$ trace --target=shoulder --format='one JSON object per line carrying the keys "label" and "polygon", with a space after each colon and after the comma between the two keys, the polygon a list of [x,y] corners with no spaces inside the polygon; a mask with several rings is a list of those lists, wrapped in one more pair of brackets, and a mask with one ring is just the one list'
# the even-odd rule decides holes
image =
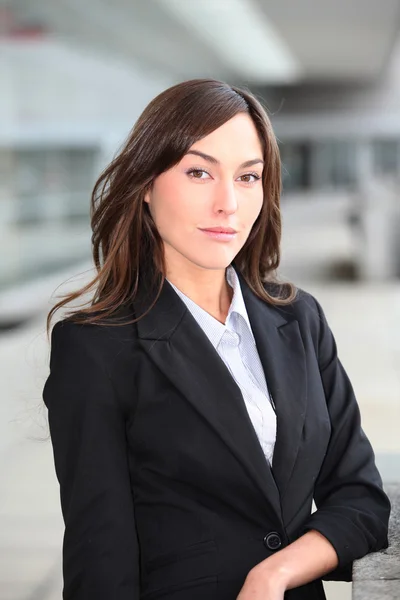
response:
{"label": "shoulder", "polygon": [[324,316],[323,310],[318,300],[310,293],[298,287],[297,297],[293,303],[293,310],[298,320],[304,321],[312,327],[316,327],[319,329],[321,321]]}
{"label": "shoulder", "polygon": [[[273,310],[277,311],[285,321],[297,320],[301,330],[306,329],[317,343],[321,332],[321,328],[326,322],[324,312],[318,300],[312,294],[301,288],[296,287],[296,296],[292,301],[282,305],[274,305]],[[282,285],[275,283],[265,283],[265,289],[273,297],[285,296],[281,293]]]}
{"label": "shoulder", "polygon": [[[69,387],[76,385],[81,389],[95,390],[100,384],[107,390],[110,383],[124,414],[129,415],[132,407],[132,400],[135,396],[136,382],[136,376],[140,369],[141,354],[137,342],[136,325],[131,323],[112,322],[98,324],[79,322],[65,318],[54,325],[51,336],[50,369],[50,376],[47,380],[58,386]],[[52,385],[47,382],[44,394],[49,405],[50,399],[49,391]],[[131,313],[129,322],[135,317]]]}
{"label": "shoulder", "polygon": [[[127,351],[132,351],[137,337],[135,324],[128,321],[126,314],[123,320],[119,313],[105,321],[98,323],[89,323],[75,317],[67,317],[57,322],[52,329],[51,338],[51,358],[62,355],[72,361],[83,360],[98,364],[103,364],[107,366],[107,370],[111,370],[117,358],[122,358]],[[131,313],[129,321],[135,317]]]}

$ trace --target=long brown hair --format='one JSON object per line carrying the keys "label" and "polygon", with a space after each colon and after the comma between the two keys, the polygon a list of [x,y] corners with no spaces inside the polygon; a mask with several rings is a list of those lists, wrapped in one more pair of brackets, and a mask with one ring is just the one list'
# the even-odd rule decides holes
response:
{"label": "long brown hair", "polygon": [[47,318],[47,331],[55,311],[91,292],[95,291],[89,305],[79,310],[71,310],[68,319],[97,323],[112,315],[120,306],[136,297],[142,280],[146,279],[156,292],[146,311],[151,310],[161,291],[165,278],[165,265],[162,240],[148,209],[144,196],[157,176],[177,164],[195,142],[206,136],[238,114],[247,113],[251,117],[258,132],[263,149],[265,164],[263,175],[264,202],[260,213],[244,246],[235,258],[234,263],[253,292],[269,304],[282,305],[292,302],[296,295],[296,288],[290,283],[274,285],[274,295],[270,294],[263,284],[268,281],[277,283],[276,272],[280,262],[281,223],[280,206],[281,182],[281,164],[278,146],[268,115],[260,102],[249,91],[212,79],[196,79],[177,84],[164,91],[151,101],[137,120],[122,149],[100,176],[94,187],[91,200],[92,253],[97,273],[89,283],[74,293],[68,294],[51,309]]}

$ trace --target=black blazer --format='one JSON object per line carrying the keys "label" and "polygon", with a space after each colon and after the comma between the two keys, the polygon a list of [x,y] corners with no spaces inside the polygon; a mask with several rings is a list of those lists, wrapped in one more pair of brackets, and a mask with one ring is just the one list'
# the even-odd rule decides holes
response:
{"label": "black blazer", "polygon": [[[272,470],[268,465],[248,415],[241,393],[217,352],[177,294],[166,281],[156,306],[139,323],[121,326],[76,324],[63,320],[52,331],[51,370],[44,389],[65,526],[63,550],[64,600],[234,600],[251,568],[310,529],[319,530],[333,545],[339,557],[339,567],[328,579],[350,579],[352,560],[387,546],[387,531],[390,506],[382,487],[371,447],[360,426],[360,414],[349,380],[338,359],[334,339],[319,305],[312,296],[300,290],[298,299],[287,307],[272,307],[254,296],[240,275],[241,286],[266,379],[276,406],[278,427]],[[285,598],[295,600],[325,599],[321,580],[287,592]],[[119,316],[133,317],[135,305],[120,310]],[[319,510],[310,515],[313,497]]]}

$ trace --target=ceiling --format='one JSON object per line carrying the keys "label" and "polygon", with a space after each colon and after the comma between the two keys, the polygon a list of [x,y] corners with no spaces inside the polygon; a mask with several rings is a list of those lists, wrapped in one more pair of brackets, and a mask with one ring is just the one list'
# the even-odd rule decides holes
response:
{"label": "ceiling", "polygon": [[34,0],[11,0],[12,9],[22,22],[34,21],[44,26],[51,35],[68,40],[75,45],[94,49],[97,53],[118,56],[126,62],[139,61],[143,68],[179,79],[195,77],[217,77],[232,82],[253,84],[261,87],[318,83],[354,83],[375,81],[383,73],[396,39],[400,20],[400,0],[269,0],[112,0]]}
{"label": "ceiling", "polygon": [[305,83],[367,81],[380,76],[385,67],[397,37],[400,23],[400,2],[396,0],[295,0],[257,0],[288,44],[292,52],[304,67],[303,79]]}

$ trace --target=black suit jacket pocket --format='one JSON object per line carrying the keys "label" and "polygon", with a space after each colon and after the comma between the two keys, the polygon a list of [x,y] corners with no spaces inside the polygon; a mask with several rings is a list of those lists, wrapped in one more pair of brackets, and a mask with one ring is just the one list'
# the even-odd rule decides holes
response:
{"label": "black suit jacket pocket", "polygon": [[[216,589],[218,564],[217,555],[217,547],[214,539],[195,543],[185,547],[159,554],[144,562],[142,573],[142,598],[148,600],[155,598],[166,593],[204,585],[207,589],[207,593]],[[188,597],[191,591],[187,591]]]}

